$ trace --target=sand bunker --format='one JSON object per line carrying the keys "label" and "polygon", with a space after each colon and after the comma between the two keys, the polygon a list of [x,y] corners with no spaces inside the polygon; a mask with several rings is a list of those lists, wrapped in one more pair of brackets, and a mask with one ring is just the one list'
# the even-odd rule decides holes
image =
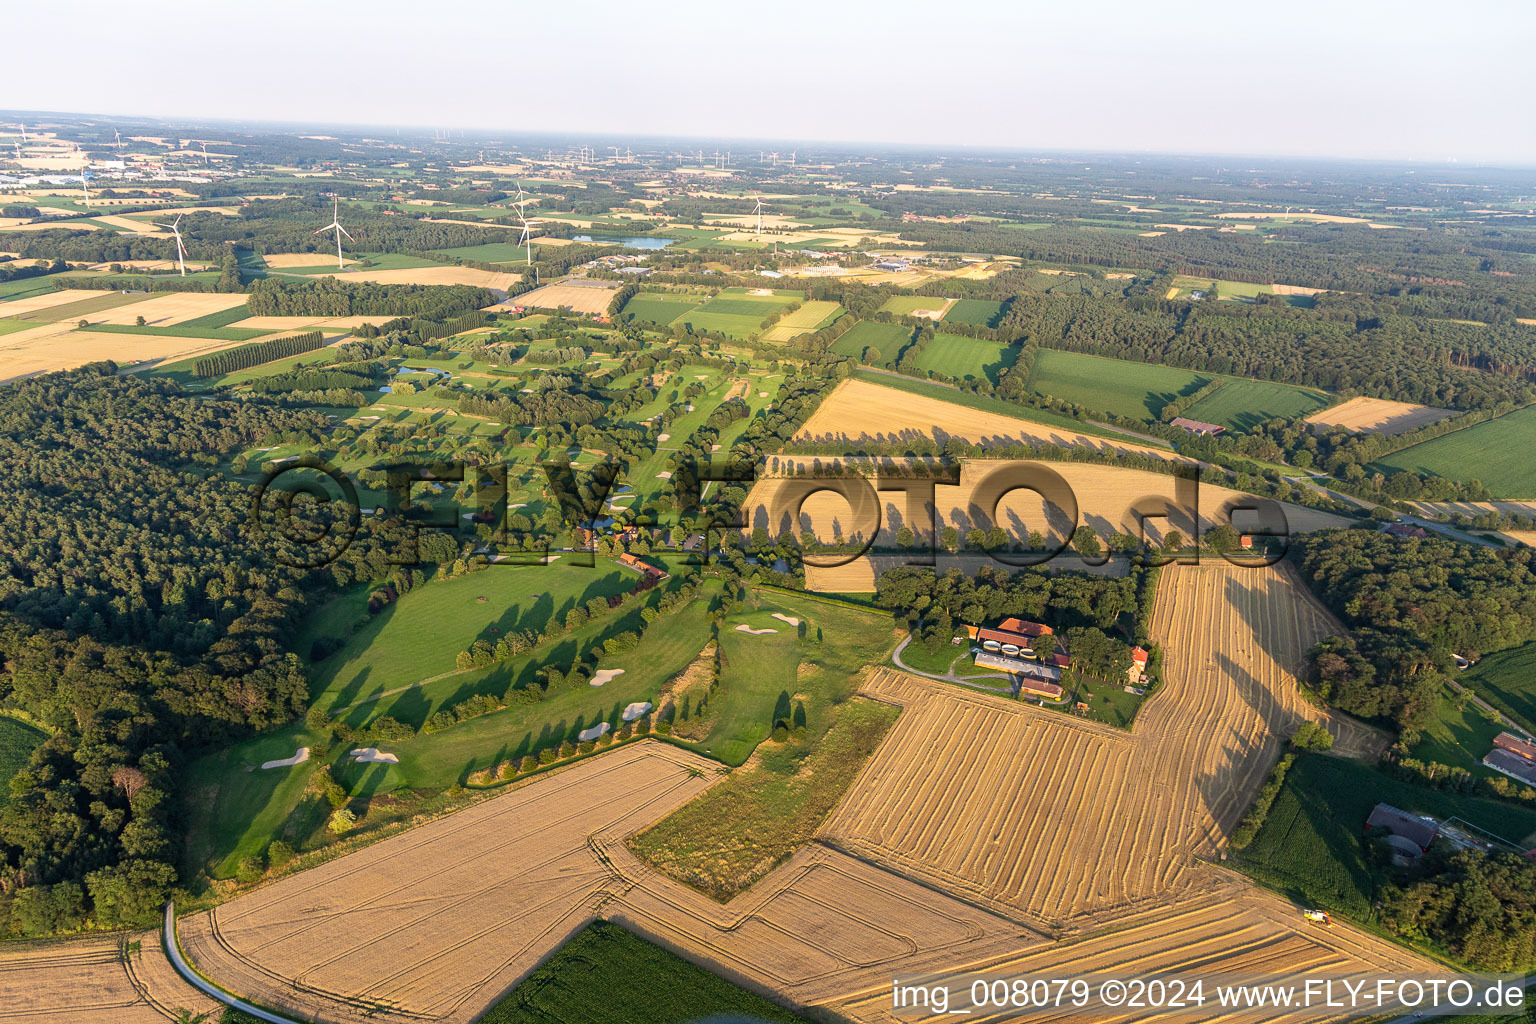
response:
{"label": "sand bunker", "polygon": [[651,702],[635,702],[626,706],[622,714],[623,721],[629,722],[641,717],[648,713],[653,706]]}
{"label": "sand bunker", "polygon": [[262,769],[269,769],[295,766],[305,762],[309,759],[310,751],[308,747],[299,747],[291,757],[283,759],[270,760],[260,764]]}
{"label": "sand bunker", "polygon": [[350,750],[350,755],[356,763],[399,764],[399,759],[397,755],[380,751],[376,748],[369,747]]}
{"label": "sand bunker", "polygon": [[604,722],[583,730],[578,733],[578,739],[582,741],[595,740],[608,732],[611,727],[607,722]]}
{"label": "sand bunker", "polygon": [[662,433],[658,435],[657,441],[665,441],[670,440],[671,435],[668,433]]}
{"label": "sand bunker", "polygon": [[755,629],[743,623],[735,627],[736,631],[753,635],[776,634],[779,630],[772,628],[767,628]]}
{"label": "sand bunker", "polygon": [[670,480],[673,474],[669,471],[664,471],[656,474],[656,479]]}
{"label": "sand bunker", "polygon": [[801,621],[798,617],[789,616],[778,612],[773,612],[772,617],[786,623],[791,626],[799,626]]}
{"label": "sand bunker", "polygon": [[590,682],[590,685],[596,687],[602,686],[620,675],[624,674],[625,670],[621,669],[606,669],[597,671]]}

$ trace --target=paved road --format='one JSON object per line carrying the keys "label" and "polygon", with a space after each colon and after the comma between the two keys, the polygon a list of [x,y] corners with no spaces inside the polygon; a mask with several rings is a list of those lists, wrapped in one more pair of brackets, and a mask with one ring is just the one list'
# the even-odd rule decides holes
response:
{"label": "paved road", "polygon": [[217,1001],[269,1024],[303,1024],[296,1019],[280,1015],[253,1005],[237,998],[205,980],[183,960],[176,938],[173,902],[167,904],[165,913],[163,943],[168,956],[175,970],[191,985]]}

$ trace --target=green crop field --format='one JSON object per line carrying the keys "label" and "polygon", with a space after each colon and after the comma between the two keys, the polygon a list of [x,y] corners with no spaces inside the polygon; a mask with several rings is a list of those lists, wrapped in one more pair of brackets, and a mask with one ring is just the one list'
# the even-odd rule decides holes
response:
{"label": "green crop field", "polygon": [[226,327],[250,316],[247,306],[239,305],[226,310],[208,314],[194,319],[183,321],[176,326],[183,328],[217,328]]}
{"label": "green crop field", "polygon": [[839,338],[831,347],[831,352],[857,359],[861,359],[865,349],[872,346],[880,352],[883,361],[894,359],[911,338],[913,333],[912,328],[897,324],[883,324],[870,321],[864,321],[856,324]]}
{"label": "green crop field", "polygon": [[[204,338],[229,341],[248,341],[275,333],[266,329],[222,327],[195,327],[182,324],[166,326],[148,325],[144,326],[111,324],[91,325],[87,330],[98,333],[189,338]],[[245,316],[242,306],[242,319]]]}
{"label": "green crop field", "polygon": [[0,303],[9,300],[24,298],[53,291],[56,278],[50,274],[41,276],[21,278],[7,281],[0,281]]}
{"label": "green crop field", "polygon": [[0,714],[0,807],[9,797],[9,785],[11,778],[27,764],[33,750],[47,738],[45,733],[30,724]]}
{"label": "green crop field", "polygon": [[1472,667],[1458,676],[1458,681],[1529,729],[1536,730],[1536,643],[1529,643],[1516,648],[1485,656]]}
{"label": "green crop field", "polygon": [[1385,869],[1369,856],[1360,837],[1364,823],[1375,803],[1384,802],[1412,813],[1432,815],[1443,820],[1455,816],[1516,843],[1536,830],[1536,809],[1503,801],[1475,798],[1400,781],[1367,765],[1324,755],[1299,754],[1267,818],[1251,845],[1233,856],[1235,866],[1304,905],[1319,906],[1370,923],[1376,888],[1385,878]]}
{"label": "green crop field", "polygon": [[697,332],[711,332],[721,334],[734,339],[744,340],[754,337],[763,330],[762,323],[769,313],[765,310],[760,316],[733,315],[717,313],[708,313],[701,307],[676,318],[673,322],[685,324]]}
{"label": "green crop field", "polygon": [[879,307],[879,311],[891,313],[896,316],[914,316],[920,310],[932,311],[940,309],[944,306],[946,300],[942,298],[923,296],[910,296],[896,295],[890,297]]}
{"label": "green crop field", "polygon": [[770,299],[728,298],[718,296],[711,299],[698,309],[701,313],[730,316],[754,317],[760,320],[776,312],[784,303],[774,301]]}
{"label": "green crop field", "polygon": [[960,323],[974,326],[995,327],[1000,320],[1005,309],[1005,303],[992,301],[969,299],[959,299],[949,310],[943,318],[943,322]]}
{"label": "green crop field", "polygon": [[1020,348],[991,341],[941,333],[936,335],[924,348],[917,360],[917,366],[922,370],[940,373],[959,380],[984,377],[995,384],[1001,371],[1017,359]]}
{"label": "green crop field", "polygon": [[832,323],[843,310],[839,303],[830,301],[812,301],[806,303],[800,308],[784,316],[777,321],[775,326],[805,331],[815,331]]}
{"label": "green crop field", "polygon": [[639,320],[665,325],[688,313],[699,305],[699,300],[672,293],[642,292],[637,294],[626,303],[622,312]]}
{"label": "green crop field", "polygon": [[1310,389],[1274,382],[1237,378],[1226,378],[1226,383],[1214,393],[1183,412],[1185,417],[1226,426],[1230,429],[1249,429],[1270,419],[1307,416],[1327,406],[1332,400],[1327,394]]}
{"label": "green crop field", "polygon": [[696,1021],[711,1021],[717,1024],[804,1024],[803,1020],[783,1008],[649,942],[614,924],[599,919],[578,933],[482,1017],[477,1024],[563,1024],[576,1020],[598,1024],[689,1024]]}
{"label": "green crop field", "polygon": [[0,336],[34,328],[39,324],[13,319],[0,319]]}
{"label": "green crop field", "polygon": [[1536,498],[1536,461],[1529,456],[1536,443],[1536,406],[1528,406],[1506,415],[1456,431],[1388,455],[1373,466],[1387,472],[1405,470],[1465,482],[1478,479],[1496,498]]}
{"label": "green crop field", "polygon": [[524,263],[526,259],[526,248],[513,242],[499,242],[470,246],[430,250],[440,255],[489,263]]}
{"label": "green crop field", "polygon": [[1192,393],[1209,381],[1211,377],[1186,370],[1041,348],[1036,354],[1030,385],[1033,391],[1079,404],[1095,411],[1146,420],[1155,419],[1164,405],[1180,396]]}

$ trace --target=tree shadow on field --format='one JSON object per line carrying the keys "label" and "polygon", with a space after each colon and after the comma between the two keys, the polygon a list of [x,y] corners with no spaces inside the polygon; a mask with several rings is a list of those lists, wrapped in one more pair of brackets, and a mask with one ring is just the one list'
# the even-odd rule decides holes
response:
{"label": "tree shadow on field", "polygon": [[365,666],[354,675],[336,695],[330,707],[340,709],[345,709],[355,703],[372,670],[372,666]]}
{"label": "tree shadow on field", "polygon": [[[1245,571],[1229,571],[1225,584],[1225,597],[1249,628],[1247,635],[1251,636],[1258,649],[1284,669],[1294,673],[1301,667],[1296,657],[1299,652],[1284,645],[1282,638],[1266,627],[1264,611],[1268,601],[1263,584],[1264,570],[1254,568],[1253,583],[1244,582]],[[1301,600],[1300,595],[1289,595],[1294,600]]]}

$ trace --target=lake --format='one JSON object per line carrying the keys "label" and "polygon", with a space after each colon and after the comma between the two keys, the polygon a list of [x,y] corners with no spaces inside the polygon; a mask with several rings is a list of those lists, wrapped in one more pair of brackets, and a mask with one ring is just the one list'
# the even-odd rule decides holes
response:
{"label": "lake", "polygon": [[627,237],[609,236],[575,235],[572,240],[579,242],[602,244],[618,244],[628,248],[647,250],[656,250],[663,249],[674,243],[676,239],[641,236],[631,236]]}

